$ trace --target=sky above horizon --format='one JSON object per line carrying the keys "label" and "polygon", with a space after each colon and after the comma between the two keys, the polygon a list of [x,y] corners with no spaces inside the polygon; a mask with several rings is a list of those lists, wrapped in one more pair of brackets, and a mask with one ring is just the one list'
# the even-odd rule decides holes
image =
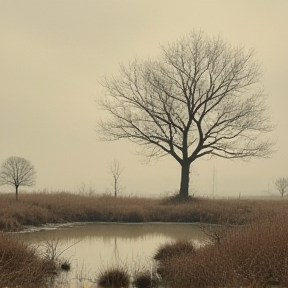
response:
{"label": "sky above horizon", "polygon": [[[123,195],[155,196],[178,191],[180,182],[180,167],[170,155],[147,164],[144,158],[136,154],[137,146],[127,141],[105,142],[99,141],[95,129],[100,118],[105,119],[105,115],[95,103],[105,93],[100,83],[103,76],[117,73],[120,63],[127,63],[135,58],[144,59],[157,57],[161,43],[172,42],[194,30],[201,30],[208,36],[220,36],[229,43],[254,49],[264,72],[263,85],[267,94],[267,104],[273,120],[277,125],[270,137],[276,141],[276,151],[270,159],[255,159],[248,162],[233,161],[221,159],[197,160],[193,165],[190,185],[192,192],[200,196],[238,196],[278,194],[273,183],[279,177],[288,176],[288,134],[287,130],[288,116],[287,110],[288,40],[287,36],[288,20],[288,0],[248,0],[117,0],[0,0],[0,129],[1,133],[0,150],[0,163],[10,156],[24,157],[34,165],[37,172],[37,183],[34,188],[21,188],[28,191],[68,191],[72,192],[93,190],[100,194],[110,190],[112,178],[108,167],[116,158],[124,169],[120,179],[124,188]],[[1,186],[0,191],[14,191],[12,187]]]}

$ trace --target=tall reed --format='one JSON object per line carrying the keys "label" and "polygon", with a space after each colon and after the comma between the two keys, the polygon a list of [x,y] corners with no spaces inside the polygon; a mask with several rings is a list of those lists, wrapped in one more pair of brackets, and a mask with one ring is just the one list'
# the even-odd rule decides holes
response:
{"label": "tall reed", "polygon": [[150,221],[167,222],[198,222],[218,224],[228,223],[231,224],[242,224],[261,219],[265,215],[269,217],[288,209],[288,201],[264,201],[229,199],[211,199],[197,198],[192,201],[182,202],[174,202],[171,198],[157,199],[153,199],[134,197],[115,197],[104,195],[87,196],[83,195],[77,195],[64,192],[56,193],[41,193],[21,194],[16,202],[13,194],[0,194],[0,230],[9,231],[13,231],[21,229],[23,225],[39,225],[47,223],[58,223],[80,221],[124,222],[146,222]]}
{"label": "tall reed", "polygon": [[34,248],[29,247],[25,244],[20,242],[6,234],[0,233],[0,287],[9,287],[36,288],[43,287],[47,284],[49,280],[53,280],[55,272],[55,262],[47,259],[42,259]]}
{"label": "tall reed", "polygon": [[288,224],[287,213],[283,214],[282,213],[271,218],[263,217],[263,219],[251,224],[230,229],[220,241],[215,241],[197,250],[185,254],[181,253],[169,258],[160,261],[160,266],[163,271],[164,279],[170,285],[177,287],[241,287],[245,286],[254,287],[265,287],[273,284],[281,285],[286,287],[288,283],[288,244],[287,240],[288,232]]}

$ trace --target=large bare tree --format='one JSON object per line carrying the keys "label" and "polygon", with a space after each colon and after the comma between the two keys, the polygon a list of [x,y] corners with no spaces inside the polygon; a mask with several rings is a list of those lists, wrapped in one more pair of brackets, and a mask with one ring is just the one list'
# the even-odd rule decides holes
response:
{"label": "large bare tree", "polygon": [[266,157],[271,153],[272,141],[260,138],[261,134],[268,132],[273,128],[270,121],[270,116],[266,108],[265,99],[260,82],[262,73],[252,51],[247,51],[242,47],[232,47],[220,38],[210,38],[201,33],[194,32],[174,43],[161,46],[161,55],[155,60],[140,61],[136,60],[125,67],[121,64],[118,76],[104,77],[103,85],[108,93],[99,102],[101,108],[109,112],[110,118],[99,122],[100,138],[106,140],[128,139],[140,145],[144,154],[149,157],[159,157],[170,154],[180,165],[181,171],[180,197],[185,198],[189,197],[189,174],[190,166],[197,158],[217,156],[232,159],[249,159],[253,157]]}
{"label": "large bare tree", "polygon": [[10,185],[15,187],[16,193],[16,200],[18,200],[18,190],[19,186],[32,186],[35,184],[36,176],[36,172],[33,165],[27,160],[21,157],[16,157],[12,156],[12,157],[7,158],[3,163],[1,167],[0,176],[0,185]]}

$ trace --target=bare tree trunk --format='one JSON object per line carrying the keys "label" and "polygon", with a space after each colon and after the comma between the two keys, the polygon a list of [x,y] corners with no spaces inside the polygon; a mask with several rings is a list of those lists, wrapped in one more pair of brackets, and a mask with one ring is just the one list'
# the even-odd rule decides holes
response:
{"label": "bare tree trunk", "polygon": [[117,184],[117,180],[115,177],[114,182],[114,197],[117,197],[117,193],[118,189]]}
{"label": "bare tree trunk", "polygon": [[18,201],[18,186],[15,186],[16,190],[16,201]]}
{"label": "bare tree trunk", "polygon": [[180,189],[179,194],[180,198],[185,199],[187,199],[189,195],[189,185],[190,163],[184,161],[181,167],[181,178]]}
{"label": "bare tree trunk", "polygon": [[114,162],[109,164],[109,169],[111,174],[113,178],[113,182],[112,186],[114,191],[114,197],[117,197],[119,193],[120,193],[123,188],[119,183],[119,179],[122,172],[123,172],[124,168],[121,168],[118,160],[116,159],[114,159]]}

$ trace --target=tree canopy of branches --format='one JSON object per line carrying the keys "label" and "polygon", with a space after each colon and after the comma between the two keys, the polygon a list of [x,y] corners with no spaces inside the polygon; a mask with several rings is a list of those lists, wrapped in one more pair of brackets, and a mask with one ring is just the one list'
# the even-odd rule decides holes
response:
{"label": "tree canopy of branches", "polygon": [[107,94],[99,100],[100,107],[108,112],[111,117],[99,122],[100,139],[110,140],[128,139],[142,146],[141,152],[147,157],[160,157],[166,155],[172,156],[181,166],[181,178],[179,196],[185,198],[189,197],[189,176],[190,166],[197,158],[216,156],[231,159],[244,159],[248,160],[252,157],[266,157],[271,154],[273,144],[270,140],[261,138],[262,134],[271,131],[273,127],[267,109],[263,90],[260,84],[262,73],[253,52],[242,47],[232,47],[220,38],[208,38],[201,32],[192,32],[174,43],[161,46],[161,55],[154,60],[140,61],[136,59],[127,66],[121,65],[118,76],[104,77],[103,84]]}
{"label": "tree canopy of branches", "polygon": [[275,185],[278,191],[282,197],[288,192],[288,177],[281,177],[275,180]]}
{"label": "tree canopy of branches", "polygon": [[0,176],[0,185],[10,185],[15,187],[16,193],[16,200],[18,200],[18,190],[19,186],[32,186],[35,184],[36,178],[36,172],[33,165],[29,161],[25,159],[20,157],[16,157],[12,156],[12,157],[7,158],[3,163],[1,167]]}

